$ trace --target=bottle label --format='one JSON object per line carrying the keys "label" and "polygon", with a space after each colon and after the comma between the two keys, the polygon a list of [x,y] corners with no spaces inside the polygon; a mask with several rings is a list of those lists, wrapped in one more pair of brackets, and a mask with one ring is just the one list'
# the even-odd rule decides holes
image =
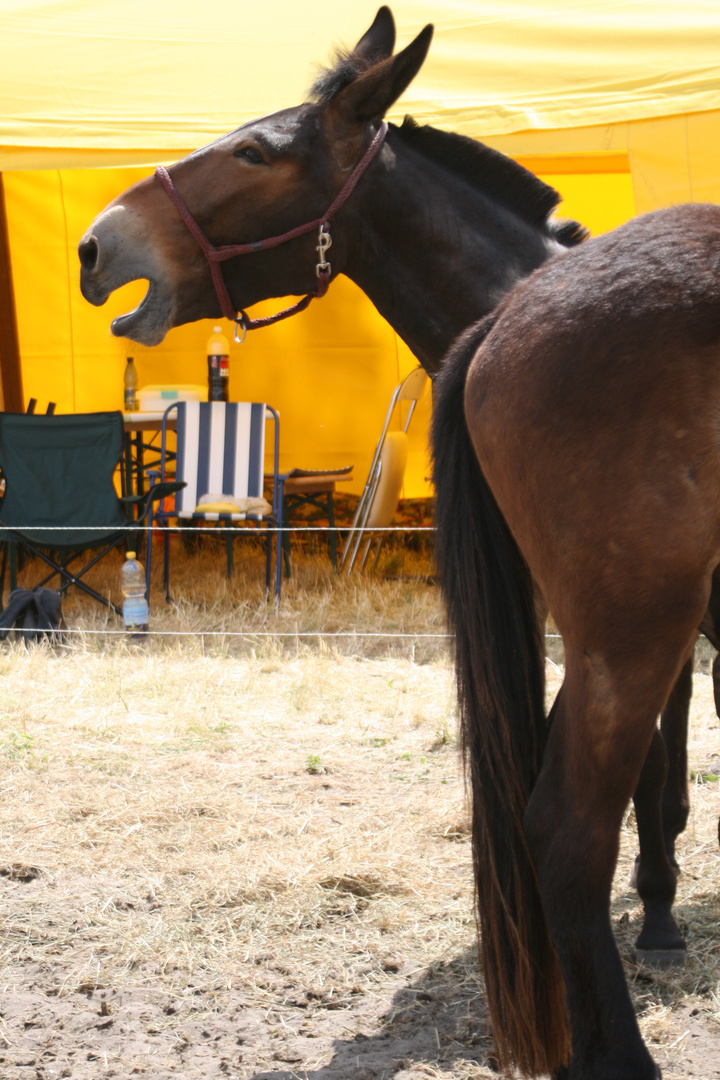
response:
{"label": "bottle label", "polygon": [[138,405],[135,389],[133,388],[125,388],[124,393],[124,404],[126,412],[130,412],[137,411]]}
{"label": "bottle label", "polygon": [[132,632],[148,631],[149,614],[148,601],[143,597],[128,597],[123,604],[123,617],[126,631]]}
{"label": "bottle label", "polygon": [[229,356],[225,354],[208,354],[208,400],[213,401],[228,401],[229,373]]}

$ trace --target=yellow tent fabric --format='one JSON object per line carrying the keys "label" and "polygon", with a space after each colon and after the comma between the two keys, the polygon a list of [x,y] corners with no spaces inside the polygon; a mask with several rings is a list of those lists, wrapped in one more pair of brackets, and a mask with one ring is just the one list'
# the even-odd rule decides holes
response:
{"label": "yellow tent fabric", "polygon": [[[207,377],[206,344],[214,323],[206,320],[170,331],[162,345],[149,350],[110,335],[111,318],[137,305],[145,291],[145,283],[133,283],[116,292],[102,308],[91,307],[80,294],[76,245],[92,218],[118,193],[148,170],[109,169],[105,170],[40,170],[6,173],[4,178],[25,396],[37,398],[40,412],[51,399],[61,412],[121,408],[125,357],[133,354],[142,384],[205,383]],[[361,291],[346,278],[338,278],[327,297],[293,319],[248,334],[242,347],[233,343],[231,326],[222,320],[230,344],[230,395],[233,400],[266,401],[281,414],[281,469],[355,466],[354,482],[340,485],[339,490],[361,491],[394,385],[418,363]],[[429,492],[424,430],[429,416],[429,399],[411,445],[406,491],[420,496]],[[252,310],[261,314],[280,309],[284,302],[275,300]]]}
{"label": "yellow tent fabric", "polygon": [[[173,331],[159,348],[147,351],[109,336],[110,318],[138,301],[141,285],[129,285],[100,309],[91,308],[79,295],[76,244],[89,221],[108,201],[159,161],[171,161],[247,120],[301,101],[318,66],[331,59],[333,42],[352,45],[373,20],[379,0],[315,1],[311,10],[290,0],[266,0],[265,5],[241,5],[235,0],[124,0],[5,0],[0,6],[0,164],[4,177],[25,393],[69,411],[120,406],[124,355],[135,355],[142,383],[204,382],[207,321]],[[392,4],[400,47],[431,20],[437,29],[427,64],[389,117],[398,121],[406,111],[422,121],[477,137],[524,162],[563,193],[562,214],[580,219],[596,233],[612,228],[637,212],[688,199],[720,200],[720,9],[716,0],[669,3],[654,0],[488,0],[407,0]],[[231,396],[269,401],[282,412],[283,468],[356,464],[355,491],[361,485],[393,386],[416,362],[352,282],[340,278],[327,298],[293,320],[249,335],[243,347],[231,346]],[[430,414],[428,401],[413,426],[405,495],[428,493],[424,427]]]}
{"label": "yellow tent fabric", "polygon": [[[354,42],[373,20],[377,0],[314,0],[312,7],[287,0],[270,0],[260,5],[227,0],[103,0],[4,0],[0,14],[0,146],[31,152],[60,149],[69,165],[68,151],[126,151],[137,156],[139,150],[176,153],[197,147],[245,121],[302,99],[314,66],[326,59],[331,41]],[[537,129],[559,129],[705,111],[718,108],[720,12],[716,0],[554,0],[553,5],[530,0],[400,0],[392,6],[403,40],[431,21],[437,32],[422,77],[410,88],[396,112],[409,111],[419,119],[480,137]],[[45,153],[45,164],[61,164]],[[76,164],[96,164],[85,157]]]}

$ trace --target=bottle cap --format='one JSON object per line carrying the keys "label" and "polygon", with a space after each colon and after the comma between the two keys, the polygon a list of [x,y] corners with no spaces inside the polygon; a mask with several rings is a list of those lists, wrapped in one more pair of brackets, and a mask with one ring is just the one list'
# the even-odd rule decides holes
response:
{"label": "bottle cap", "polygon": [[136,552],[134,551],[127,551],[126,554],[126,559],[134,559],[136,556]]}

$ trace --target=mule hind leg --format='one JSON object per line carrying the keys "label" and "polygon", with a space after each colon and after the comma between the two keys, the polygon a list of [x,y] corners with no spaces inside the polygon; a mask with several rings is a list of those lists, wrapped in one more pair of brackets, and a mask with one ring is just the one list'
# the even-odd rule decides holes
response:
{"label": "mule hind leg", "polygon": [[690,630],[674,627],[665,634],[664,648],[647,646],[651,635],[638,631],[639,648],[628,655],[595,652],[566,639],[566,676],[555,706],[543,767],[525,813],[526,831],[537,872],[544,908],[565,980],[574,1054],[567,1074],[569,1080],[655,1080],[660,1075],[641,1038],[611,927],[610,897],[623,815],[636,787],[655,736],[656,718],[669,687],[663,685],[685,651]]}
{"label": "mule hind leg", "polygon": [[[667,856],[675,871],[680,872],[674,851],[678,836],[686,829],[690,806],[688,778],[687,745],[690,701],[692,694],[692,675],[693,659],[692,654],[686,662],[672,690],[661,716],[661,732],[667,749],[668,769],[662,796],[662,828]],[[718,652],[712,666],[714,700],[716,713],[720,716],[720,568],[714,571],[709,602],[700,626],[700,631]]]}
{"label": "mule hind leg", "polygon": [[663,737],[656,728],[633,799],[635,806],[640,852],[636,865],[637,889],[644,906],[643,928],[636,942],[636,958],[653,967],[683,966],[687,955],[684,941],[672,913],[676,889],[676,873],[668,857],[663,837],[661,805],[663,790],[668,772],[668,754]]}
{"label": "mule hind leg", "polygon": [[[693,652],[686,660],[661,715],[661,738],[654,739],[634,797],[640,847],[631,884],[637,887],[645,908],[644,926],[636,944],[638,958],[653,967],[682,966],[687,956],[682,938],[671,912],[679,869],[675,853],[676,840],[686,827],[690,805],[688,779],[687,747],[689,712],[692,693]],[[716,570],[708,607],[701,624],[701,630],[716,649],[720,648],[720,589]],[[713,662],[713,681],[716,710],[720,716],[720,653]]]}
{"label": "mule hind leg", "polygon": [[640,852],[637,856],[631,882],[637,889],[644,905],[644,924],[636,943],[637,958],[646,964],[656,967],[683,966],[687,955],[684,941],[672,914],[678,869],[674,856],[674,839],[685,827],[689,804],[687,793],[687,733],[692,684],[693,653],[691,649],[673,686],[662,713],[661,732],[656,730],[633,797],[635,808]]}
{"label": "mule hind leg", "polygon": [[[715,571],[710,599],[707,611],[701,624],[701,631],[709,640],[717,652],[713,662],[712,669],[714,700],[716,713],[720,718],[720,567]],[[720,818],[718,824],[718,841],[720,844]]]}
{"label": "mule hind leg", "polygon": [[675,853],[676,840],[686,827],[690,806],[688,784],[687,745],[690,703],[692,692],[692,678],[693,656],[691,655],[684,665],[662,713],[660,729],[668,754],[668,770],[662,796],[662,828],[666,855],[676,873],[679,869]]}
{"label": "mule hind leg", "polygon": [[[641,860],[645,862],[645,877],[654,872],[648,860],[654,860],[657,847],[655,838],[651,836],[656,827],[655,814],[645,807],[646,800],[654,803],[659,796],[661,809],[659,828],[662,834],[665,857],[658,860],[663,866],[659,876],[665,878],[664,863],[668,861],[677,876],[679,868],[675,855],[675,843],[678,836],[685,829],[689,812],[688,774],[687,769],[687,741],[692,682],[693,654],[683,666],[663,709],[660,722],[660,730],[665,749],[664,755],[657,751],[644,770],[634,798],[638,823],[638,835],[641,852],[637,857],[630,884],[637,889]],[[664,765],[660,765],[660,756],[664,756]]]}

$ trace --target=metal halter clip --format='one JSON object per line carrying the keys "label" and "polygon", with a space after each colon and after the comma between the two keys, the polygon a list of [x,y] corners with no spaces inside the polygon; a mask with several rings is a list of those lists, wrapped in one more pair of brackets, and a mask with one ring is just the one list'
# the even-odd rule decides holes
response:
{"label": "metal halter clip", "polygon": [[[247,327],[244,320],[245,318],[245,313],[243,312],[233,321],[235,322],[234,339],[237,344],[242,344],[246,338]],[[242,326],[242,337],[238,337],[238,328]]]}
{"label": "metal halter clip", "polygon": [[315,247],[319,257],[316,267],[316,274],[319,278],[322,273],[331,274],[331,263],[325,259],[326,252],[332,245],[332,238],[329,231],[329,225],[325,223],[320,225],[318,233],[318,243]]}

